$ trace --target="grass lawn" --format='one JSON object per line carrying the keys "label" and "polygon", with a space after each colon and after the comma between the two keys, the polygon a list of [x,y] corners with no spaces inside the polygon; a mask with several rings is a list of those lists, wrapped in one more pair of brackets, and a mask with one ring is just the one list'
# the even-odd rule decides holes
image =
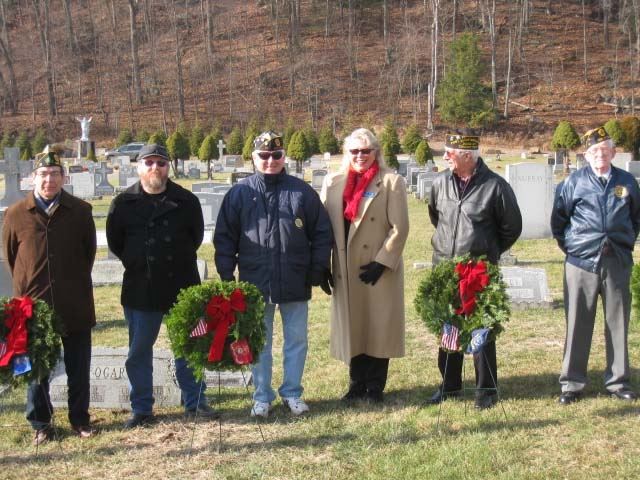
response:
{"label": "grass lawn", "polygon": [[[640,478],[640,406],[610,399],[603,391],[604,348],[602,315],[597,319],[590,365],[590,380],[584,400],[566,408],[557,404],[559,371],[564,338],[564,321],[562,307],[562,256],[552,240],[519,241],[512,250],[520,265],[546,269],[556,308],[547,310],[515,310],[497,344],[499,379],[503,401],[493,410],[477,412],[473,409],[473,392],[468,392],[466,401],[447,401],[439,408],[425,403],[440,382],[436,341],[418,319],[412,301],[424,271],[413,270],[412,263],[431,259],[431,232],[425,204],[409,198],[411,232],[405,251],[406,357],[391,361],[384,406],[360,404],[348,409],[339,402],[348,385],[347,366],[329,357],[329,298],[318,288],[310,305],[309,352],[304,380],[305,396],[312,410],[305,418],[292,418],[278,400],[270,419],[260,422],[264,443],[256,423],[248,418],[251,401],[246,391],[237,388],[206,392],[222,413],[222,423],[186,423],[179,408],[156,410],[162,422],[152,428],[129,431],[120,430],[129,412],[100,410],[90,412],[101,434],[84,442],[72,436],[64,410],[57,410],[56,417],[62,439],[36,449],[31,445],[32,433],[23,417],[25,397],[24,387],[12,391],[0,398],[0,478],[93,479],[360,479],[543,479]],[[94,345],[125,346],[127,341],[117,287],[100,287],[95,290],[99,323],[94,334]],[[640,390],[640,331],[635,320],[629,334],[632,385]],[[281,381],[281,331],[274,338],[274,387]],[[212,273],[213,246],[204,245],[198,255],[207,259]],[[468,388],[473,385],[473,366],[467,356],[465,377]],[[164,330],[157,345],[169,348]],[[95,208],[106,208],[107,202]]]}

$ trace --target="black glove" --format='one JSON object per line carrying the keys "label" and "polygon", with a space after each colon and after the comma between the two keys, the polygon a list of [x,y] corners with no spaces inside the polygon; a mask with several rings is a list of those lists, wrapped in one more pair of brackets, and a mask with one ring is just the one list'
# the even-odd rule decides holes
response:
{"label": "black glove", "polygon": [[323,291],[329,295],[331,295],[331,287],[333,287],[333,279],[329,270],[330,269],[325,269],[321,270],[312,270],[309,274],[307,281],[309,285],[314,286],[320,286],[323,290]]}
{"label": "black glove", "polygon": [[324,292],[328,295],[332,295],[332,289],[334,286],[333,278],[330,271],[327,269],[325,272],[324,278],[320,284],[320,286]]}
{"label": "black glove", "polygon": [[375,285],[383,273],[386,267],[378,262],[373,261],[366,265],[360,267],[362,271],[359,276],[360,280],[367,284]]}

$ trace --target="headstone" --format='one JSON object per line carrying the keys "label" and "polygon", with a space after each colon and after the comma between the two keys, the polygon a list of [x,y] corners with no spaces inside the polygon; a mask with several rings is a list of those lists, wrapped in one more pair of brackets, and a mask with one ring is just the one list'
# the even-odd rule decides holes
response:
{"label": "headstone", "polygon": [[218,159],[223,159],[224,149],[227,147],[222,139],[219,139],[217,144],[219,156],[218,155]]}
{"label": "headstone", "polygon": [[191,191],[194,193],[201,192],[214,193],[218,187],[223,187],[228,190],[230,187],[225,184],[221,184],[213,182],[206,182],[202,183],[193,183],[191,186]]}
{"label": "headstone", "polygon": [[90,157],[89,152],[93,152],[93,156],[95,157],[95,142],[93,141],[77,140],[77,159],[80,159]]}
{"label": "headstone", "polygon": [[244,161],[241,155],[225,155],[223,158],[223,166],[227,168],[240,168],[244,167]]}
{"label": "headstone", "polygon": [[218,386],[225,387],[243,387],[251,385],[252,379],[251,369],[247,368],[245,372],[215,371],[205,370],[205,382],[208,388],[217,388]]}
{"label": "headstone", "polygon": [[[127,358],[128,348],[118,348],[92,347],[90,378],[90,408],[109,408],[130,409],[128,376],[126,372],[125,363]],[[175,361],[170,351],[158,349],[153,349],[153,389],[156,407],[180,406],[181,401],[181,392],[175,376]],[[63,362],[59,361],[53,372],[50,382],[50,394],[53,407],[66,407],[68,395],[67,378]]]}
{"label": "headstone", "polygon": [[199,192],[194,194],[200,201],[202,209],[205,226],[214,226],[217,220],[218,213],[220,209],[224,195],[223,193],[213,193]]}
{"label": "headstone", "polygon": [[251,172],[233,172],[231,175],[231,184],[233,185],[237,183],[240,179],[246,178],[254,174]]}
{"label": "headstone", "polygon": [[636,179],[640,177],[640,161],[627,161],[625,166],[625,170],[633,175]]}
{"label": "headstone", "polygon": [[74,165],[70,165],[67,170],[67,173],[70,175],[76,173],[80,173],[86,171],[84,167],[81,165],[78,164]]}
{"label": "headstone", "polygon": [[129,156],[127,155],[123,155],[125,156],[114,156],[110,157],[112,165],[121,167],[122,166],[131,164],[131,160]]}
{"label": "headstone", "polygon": [[509,296],[511,305],[517,308],[548,308],[552,307],[552,299],[548,289],[547,279],[545,270],[541,268],[501,267],[503,279],[507,286],[507,295]]}
{"label": "headstone", "polygon": [[633,157],[632,153],[628,152],[617,152],[612,161],[612,164],[618,168],[625,169],[626,163],[632,161],[633,161]]}
{"label": "headstone", "polygon": [[113,173],[113,169],[108,167],[106,162],[100,162],[100,168],[97,168],[94,173],[95,177],[95,195],[99,196],[106,195],[113,195],[114,191],[114,187],[109,183],[108,178],[108,174]]}
{"label": "headstone", "polygon": [[191,166],[188,170],[188,177],[191,179],[200,179],[200,176],[201,172],[199,168],[194,166]]}
{"label": "headstone", "polygon": [[319,156],[312,156],[309,163],[311,169],[320,170],[326,169],[326,164],[323,158]]}
{"label": "headstone", "polygon": [[321,169],[317,170],[313,170],[312,173],[312,177],[311,186],[315,189],[321,189],[325,178],[327,174],[327,170]]}
{"label": "headstone", "polygon": [[[110,258],[106,260],[95,260],[92,271],[93,286],[116,285],[121,285],[124,272],[124,268],[120,260],[116,258],[112,259]],[[208,272],[205,260],[198,259],[196,262],[199,274],[202,281],[206,280],[208,277]]]}
{"label": "headstone", "polygon": [[586,161],[585,156],[583,153],[577,153],[576,156],[576,169],[580,169],[586,165]]}
{"label": "headstone", "polygon": [[409,165],[409,161],[404,161],[400,162],[399,160],[398,165],[397,173],[404,177],[406,177],[407,173],[407,166]]}
{"label": "headstone", "polygon": [[520,239],[534,239],[551,238],[550,221],[554,198],[553,171],[548,165],[532,163],[507,164],[506,171],[506,178],[513,189],[523,218],[523,228]]}
{"label": "headstone", "polygon": [[92,173],[86,172],[81,172],[79,173],[74,173],[70,174],[70,183],[73,188],[73,194],[77,197],[84,199],[90,199],[95,197],[95,185]]}
{"label": "headstone", "polygon": [[137,169],[129,165],[123,165],[119,170],[119,186],[125,188],[129,187],[137,182],[139,178],[137,173]]}
{"label": "headstone", "polygon": [[5,260],[4,255],[4,250],[2,240],[2,232],[3,228],[4,214],[7,207],[0,207],[0,296],[12,296],[13,293],[12,288],[12,277],[11,277],[8,265]]}
{"label": "headstone", "polygon": [[428,172],[418,174],[417,194],[417,198],[426,201],[428,201],[433,183],[438,175],[437,172],[430,171]]}
{"label": "headstone", "polygon": [[16,147],[6,147],[4,150],[4,162],[0,162],[0,173],[4,173],[5,185],[5,192],[4,196],[0,201],[0,207],[7,207],[24,197],[24,195],[20,190],[19,161],[20,149]]}
{"label": "headstone", "polygon": [[568,154],[566,149],[558,149],[554,154],[553,173],[563,172],[564,168],[564,162],[565,158]]}
{"label": "headstone", "polygon": [[324,152],[323,157],[323,159],[326,161],[324,162],[329,162],[331,159],[331,153],[329,152]]}

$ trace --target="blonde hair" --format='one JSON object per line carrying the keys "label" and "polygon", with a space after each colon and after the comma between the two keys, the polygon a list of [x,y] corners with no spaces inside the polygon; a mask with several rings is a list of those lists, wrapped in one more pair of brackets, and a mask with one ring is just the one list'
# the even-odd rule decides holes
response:
{"label": "blonde hair", "polygon": [[369,130],[365,128],[358,128],[345,138],[343,144],[343,159],[340,171],[344,172],[348,171],[351,159],[351,154],[349,151],[348,145],[359,141],[368,148],[375,150],[375,160],[381,168],[387,167],[382,154],[380,143],[375,135]]}

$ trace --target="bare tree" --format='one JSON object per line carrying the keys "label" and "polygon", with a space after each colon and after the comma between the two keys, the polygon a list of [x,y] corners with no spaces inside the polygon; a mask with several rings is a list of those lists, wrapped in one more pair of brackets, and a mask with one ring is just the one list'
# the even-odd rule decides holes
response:
{"label": "bare tree", "polygon": [[79,53],[78,43],[76,35],[73,26],[72,12],[71,11],[70,0],[62,0],[63,7],[65,15],[65,21],[67,33],[67,37],[68,47],[74,56]]}
{"label": "bare tree", "polygon": [[178,20],[175,3],[170,0],[166,0],[171,9],[170,19],[172,26],[174,35],[175,49],[176,77],[176,92],[178,107],[179,122],[183,122],[185,118],[184,80],[182,66],[182,49],[178,25]]}
{"label": "bare tree", "polygon": [[585,6],[585,2],[586,1],[582,0],[582,9],[583,31],[583,66],[584,82],[587,83],[588,81],[588,77],[587,70],[588,72],[587,63],[587,36],[586,23]]}
{"label": "bare tree", "polygon": [[50,118],[57,116],[57,109],[54,82],[54,77],[51,54],[50,23],[50,0],[32,0],[36,30],[38,34],[44,62],[45,74],[48,98],[48,110]]}
{"label": "bare tree", "polygon": [[140,73],[140,67],[138,53],[137,24],[137,15],[139,7],[138,0],[128,0],[130,19],[130,38],[131,58],[132,66],[133,86],[135,94],[135,103],[141,105],[144,101],[143,97]]}
{"label": "bare tree", "polygon": [[510,90],[511,88],[511,72],[513,52],[512,32],[510,28],[509,33],[508,52],[507,69],[505,87],[505,93],[504,108],[503,115],[505,119],[508,118]]}
{"label": "bare tree", "polygon": [[5,61],[7,69],[8,81],[2,77],[2,87],[5,92],[5,97],[10,113],[14,114],[18,111],[19,98],[11,46],[6,26],[6,13],[5,0],[0,0],[0,21],[1,25],[0,36],[0,51]]}

